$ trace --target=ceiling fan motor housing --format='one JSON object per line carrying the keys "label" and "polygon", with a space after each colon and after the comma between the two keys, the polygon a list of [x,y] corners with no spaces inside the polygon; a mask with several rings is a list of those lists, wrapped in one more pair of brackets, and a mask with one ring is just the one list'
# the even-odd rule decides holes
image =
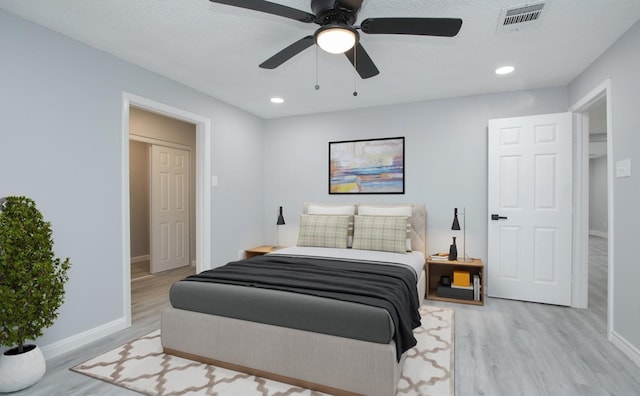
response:
{"label": "ceiling fan motor housing", "polygon": [[311,0],[311,8],[316,17],[315,22],[319,25],[324,26],[330,24],[336,24],[353,25],[357,18],[357,13],[359,9],[358,2],[348,1],[344,0],[340,1],[332,0]]}

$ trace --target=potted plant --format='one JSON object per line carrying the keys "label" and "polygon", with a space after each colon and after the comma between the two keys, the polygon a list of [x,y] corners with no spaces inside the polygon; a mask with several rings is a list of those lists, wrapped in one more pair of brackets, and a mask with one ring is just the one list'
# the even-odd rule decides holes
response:
{"label": "potted plant", "polygon": [[0,392],[10,392],[25,388],[34,384],[45,374],[45,361],[41,351],[36,345],[25,344],[30,340],[34,340],[41,336],[43,330],[53,324],[58,315],[58,310],[64,299],[64,285],[68,278],[67,273],[70,263],[68,258],[63,261],[54,257],[51,224],[45,220],[32,199],[21,196],[12,196],[0,199],[0,346],[9,347],[0,357]]}

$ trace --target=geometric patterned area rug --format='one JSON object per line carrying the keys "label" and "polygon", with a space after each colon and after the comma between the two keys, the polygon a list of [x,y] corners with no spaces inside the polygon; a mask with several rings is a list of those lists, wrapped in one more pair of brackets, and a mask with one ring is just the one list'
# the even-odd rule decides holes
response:
{"label": "geometric patterned area rug", "polygon": [[[70,370],[98,379],[147,395],[234,395],[251,396],[300,395],[319,396],[325,394],[283,383],[162,353],[160,338],[160,331],[157,330],[74,367]],[[417,395],[454,396],[454,311],[448,308],[436,307],[423,305],[420,309],[422,320],[422,326],[413,330],[419,344],[408,352],[404,367],[397,388],[397,395]]]}

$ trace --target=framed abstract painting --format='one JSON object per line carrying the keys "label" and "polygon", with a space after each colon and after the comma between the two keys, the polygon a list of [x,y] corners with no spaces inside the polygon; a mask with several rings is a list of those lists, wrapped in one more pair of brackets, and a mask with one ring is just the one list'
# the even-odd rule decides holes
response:
{"label": "framed abstract painting", "polygon": [[404,137],[329,142],[329,194],[405,194],[404,165]]}

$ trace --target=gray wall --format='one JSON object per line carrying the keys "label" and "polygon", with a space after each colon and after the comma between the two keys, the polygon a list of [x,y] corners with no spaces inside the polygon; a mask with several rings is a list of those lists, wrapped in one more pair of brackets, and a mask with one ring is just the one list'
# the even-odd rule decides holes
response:
{"label": "gray wall", "polygon": [[590,234],[597,236],[606,237],[608,229],[607,194],[607,156],[600,157],[589,159],[589,228]]}
{"label": "gray wall", "polygon": [[149,144],[136,141],[130,141],[129,149],[130,204],[130,250],[131,258],[150,255],[150,233],[149,216],[150,198],[149,191],[150,187],[149,174]]}
{"label": "gray wall", "polygon": [[[454,207],[466,207],[467,236],[466,247],[469,256],[487,259],[487,127],[489,119],[560,112],[566,111],[568,106],[565,88],[551,88],[522,92],[477,96],[280,119],[266,121],[265,150],[265,241],[275,242],[275,225],[278,205],[284,206],[286,225],[281,228],[280,241],[283,245],[296,244],[298,220],[304,201],[331,202],[425,202],[428,214],[428,252],[447,251],[453,235],[451,228]],[[341,196],[328,195],[328,141],[405,136],[405,165],[406,191],[405,195]],[[462,249],[462,241],[458,239],[458,249]]]}
{"label": "gray wall", "polygon": [[0,167],[0,195],[27,195],[34,199],[46,218],[52,222],[56,255],[70,258],[73,264],[66,287],[66,298],[57,321],[38,342],[44,346],[105,326],[124,317],[123,296],[123,243],[122,204],[122,96],[124,91],[210,118],[212,122],[212,175],[219,176],[219,186],[212,189],[212,259],[215,266],[237,257],[238,251],[262,242],[264,209],[263,194],[263,120],[201,93],[0,10],[0,53],[2,68],[0,75],[0,156],[4,165]]}
{"label": "gray wall", "polygon": [[613,203],[613,222],[610,226],[614,242],[613,261],[613,316],[612,331],[615,337],[621,337],[639,354],[640,349],[640,302],[637,283],[640,278],[640,266],[637,259],[637,224],[640,217],[640,207],[637,202],[640,191],[640,182],[637,169],[640,159],[638,148],[640,148],[640,55],[640,21],[634,25],[599,58],[586,68],[584,72],[569,85],[569,100],[571,104],[575,103],[608,78],[611,78],[612,138],[607,143],[612,145],[613,162],[624,159],[631,159],[632,168],[631,177],[613,179],[614,196]]}

